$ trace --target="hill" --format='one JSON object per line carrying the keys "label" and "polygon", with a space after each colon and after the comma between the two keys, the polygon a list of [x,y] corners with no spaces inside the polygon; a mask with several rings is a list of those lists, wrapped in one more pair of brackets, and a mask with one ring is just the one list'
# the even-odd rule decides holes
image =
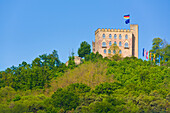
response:
{"label": "hill", "polygon": [[[35,73],[39,73],[39,79],[35,79],[35,82],[41,83],[42,77],[46,77],[50,78],[45,82],[49,84],[47,84],[43,87],[36,87],[41,85],[37,84],[37,86],[31,89],[16,89],[14,85],[15,81],[11,82],[11,86],[5,82],[2,82],[5,74],[12,75],[5,79],[8,81],[12,79],[14,75],[10,72],[1,72],[0,107],[0,112],[17,113],[28,112],[26,113],[32,112],[36,113],[69,112],[98,113],[109,112],[113,113],[122,112],[168,112],[170,104],[170,68],[166,65],[161,66],[157,66],[154,62],[141,60],[134,57],[126,58],[122,59],[114,56],[112,61],[106,58],[104,59],[96,54],[92,54],[96,56],[91,59],[90,57],[86,58],[82,64],[76,67],[68,68],[63,65],[63,64],[55,68],[49,69],[39,65],[37,68],[37,65],[30,68],[22,68],[24,69],[20,72],[25,73],[31,72],[29,71],[23,71],[29,69],[32,73],[29,77]],[[21,81],[20,85],[21,87],[24,82],[22,82],[26,76],[19,76]],[[42,69],[46,70],[41,76]],[[6,83],[5,87],[1,86]],[[48,73],[50,73],[48,77]]]}

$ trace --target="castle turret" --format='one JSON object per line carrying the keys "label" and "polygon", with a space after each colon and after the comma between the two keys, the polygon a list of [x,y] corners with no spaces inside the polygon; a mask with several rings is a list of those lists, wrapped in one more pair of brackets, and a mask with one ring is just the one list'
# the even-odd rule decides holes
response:
{"label": "castle turret", "polygon": [[130,29],[132,33],[132,55],[138,58],[138,25],[136,24],[131,24],[130,27]]}

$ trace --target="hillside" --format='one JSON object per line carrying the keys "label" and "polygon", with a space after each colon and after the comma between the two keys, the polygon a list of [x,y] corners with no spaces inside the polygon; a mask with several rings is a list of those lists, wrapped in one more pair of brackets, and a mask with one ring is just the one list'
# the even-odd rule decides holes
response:
{"label": "hillside", "polygon": [[[28,112],[41,113],[72,112],[78,113],[79,112],[87,113],[91,112],[93,113],[116,112],[148,112],[146,113],[155,112],[168,112],[170,105],[170,69],[167,65],[159,66],[155,65],[152,61],[143,61],[134,57],[121,59],[119,58],[113,57],[113,60],[105,59],[96,56],[93,60],[86,58],[82,64],[70,69],[67,68],[63,65],[55,69],[49,70],[42,75],[49,73],[50,70],[49,80],[47,81],[48,85],[43,88],[37,87],[32,89],[20,90],[14,90],[17,88],[11,88],[15,82],[14,81],[8,86],[2,87],[0,90],[0,112],[17,113]],[[41,70],[37,71],[38,67],[36,65],[32,70],[36,68],[35,72],[40,74]],[[4,77],[1,71],[1,81],[2,81]],[[5,82],[1,82],[1,87],[2,86],[3,84],[8,84]],[[39,67],[40,68],[47,69],[44,67]],[[20,80],[22,83],[22,75]]]}
{"label": "hillside", "polygon": [[81,83],[85,84],[89,86],[93,89],[95,88],[95,86],[105,82],[112,82],[114,81],[111,76],[106,76],[107,70],[108,65],[107,67],[108,62],[104,61],[93,62],[89,61],[91,62],[84,63],[80,65],[74,69],[73,70],[69,70],[65,73],[64,74],[63,76],[56,78],[53,80],[52,79],[51,85],[53,89],[53,91],[56,91],[56,89],[65,87],[71,84],[76,83]]}

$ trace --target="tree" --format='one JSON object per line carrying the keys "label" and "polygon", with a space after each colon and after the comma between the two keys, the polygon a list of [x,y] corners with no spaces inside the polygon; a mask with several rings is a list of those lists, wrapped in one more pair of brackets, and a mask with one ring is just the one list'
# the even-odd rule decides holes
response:
{"label": "tree", "polygon": [[77,95],[74,93],[70,91],[59,88],[52,96],[53,101],[53,105],[57,108],[57,107],[62,108],[64,108],[64,110],[71,110],[72,108],[75,109],[79,104],[79,99],[78,95]]}
{"label": "tree", "polygon": [[68,68],[72,69],[76,67],[76,65],[74,59],[74,53],[72,51],[72,56],[69,56],[68,67]]}
{"label": "tree", "polygon": [[116,82],[112,83],[108,83],[106,82],[97,86],[96,87],[94,91],[96,94],[108,94],[108,95],[112,94],[114,90],[119,89],[121,86],[121,84]]}
{"label": "tree", "polygon": [[170,45],[167,44],[165,48],[163,48],[163,52],[164,60],[169,61],[170,59]]}
{"label": "tree", "polygon": [[79,57],[83,58],[84,57],[86,56],[84,55],[89,55],[91,51],[90,46],[85,40],[84,42],[82,42],[79,49],[78,48],[78,53]]}
{"label": "tree", "polygon": [[51,68],[49,69],[54,69],[54,68],[59,66],[61,64],[56,50],[53,50],[52,54],[46,55],[48,54],[39,55],[40,58],[38,58],[42,61],[42,65],[44,66],[48,66]]}
{"label": "tree", "polygon": [[165,41],[164,41],[160,38],[154,38],[152,42],[153,42],[152,45],[152,49],[149,51],[155,54],[156,63],[157,62],[159,61],[157,60],[159,57],[160,55],[161,59],[162,60],[166,62],[170,59],[170,45]]}
{"label": "tree", "polygon": [[85,61],[93,61],[91,62],[96,61],[100,59],[103,59],[103,57],[100,53],[99,55],[99,52],[93,53],[94,52],[90,53],[90,54],[85,56]]}
{"label": "tree", "polygon": [[157,50],[161,49],[161,47],[163,44],[163,40],[160,38],[154,38],[152,41],[152,46],[153,44],[152,49],[151,51],[150,49],[151,52],[156,53],[157,51]]}
{"label": "tree", "polygon": [[68,91],[72,91],[73,93],[80,94],[89,92],[91,89],[90,87],[85,84],[79,83],[76,83],[69,85],[67,88]]}
{"label": "tree", "polygon": [[163,45],[163,40],[160,38],[154,38],[152,41],[152,50],[151,48],[150,52],[155,54],[155,58],[156,60],[159,56],[159,54],[162,58],[163,55],[161,50]]}
{"label": "tree", "polygon": [[112,60],[115,60],[116,61],[121,59],[121,54],[119,54],[120,49],[116,44],[112,44],[110,48],[109,49],[110,51],[114,51],[115,52],[114,55],[110,53],[109,54],[108,58]]}

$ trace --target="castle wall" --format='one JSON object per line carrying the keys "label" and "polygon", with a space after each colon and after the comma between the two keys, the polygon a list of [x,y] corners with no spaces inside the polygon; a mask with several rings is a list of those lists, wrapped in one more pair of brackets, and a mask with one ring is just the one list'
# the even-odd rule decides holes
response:
{"label": "castle wall", "polygon": [[[122,51],[121,56],[125,57],[128,56],[132,56],[134,53],[134,56],[138,57],[138,30],[138,26],[132,25],[130,30],[116,29],[97,29],[95,32],[95,42],[93,42],[93,52],[96,53],[98,51],[103,57],[107,57],[109,54],[114,55],[113,51],[110,52],[112,53],[108,53],[109,50],[111,46],[109,44],[110,40],[112,44],[113,45],[116,40],[117,45],[121,51]],[[106,42],[106,46],[104,48],[102,45],[103,42]],[[125,48],[125,43],[128,43],[128,48]],[[120,33],[122,38],[120,40],[119,37]],[[125,39],[126,34],[128,37],[128,39]],[[118,36],[117,37],[115,40],[114,35]],[[105,38],[103,38],[103,34],[105,34]],[[121,46],[119,46],[119,42],[121,42]],[[104,50],[106,50],[106,53],[104,53]],[[111,35],[111,37],[108,36]],[[134,44],[133,42],[134,40]],[[134,46],[134,50],[133,48]]]}

